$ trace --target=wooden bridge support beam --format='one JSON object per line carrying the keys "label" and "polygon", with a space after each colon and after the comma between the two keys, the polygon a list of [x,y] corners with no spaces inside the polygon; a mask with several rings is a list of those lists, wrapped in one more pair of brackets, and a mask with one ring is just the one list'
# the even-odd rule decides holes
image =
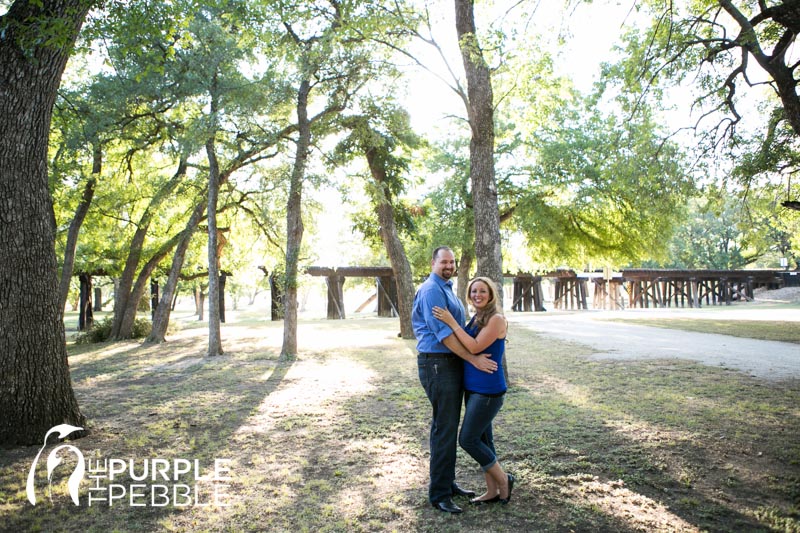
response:
{"label": "wooden bridge support beam", "polygon": [[91,275],[82,273],[79,276],[80,289],[79,287],[79,322],[78,327],[79,331],[88,331],[92,326],[94,321],[93,316],[92,293],[92,279]]}
{"label": "wooden bridge support beam", "polygon": [[516,312],[529,312],[534,311],[538,312],[545,311],[543,302],[544,300],[542,288],[542,277],[525,274],[519,274],[513,277],[513,285],[512,310]]}
{"label": "wooden bridge support beam", "polygon": [[580,279],[576,277],[557,277],[555,284],[555,293],[554,304],[557,309],[588,309],[587,300],[587,283],[585,279]]}
{"label": "wooden bridge support beam", "polygon": [[398,300],[397,293],[397,285],[394,276],[382,276],[376,278],[376,289],[378,298],[378,306],[377,313],[379,317],[393,317],[400,316],[395,306]]}
{"label": "wooden bridge support beam", "polygon": [[327,294],[327,319],[346,319],[343,296],[343,286],[346,278],[342,276],[333,275],[326,276]]}

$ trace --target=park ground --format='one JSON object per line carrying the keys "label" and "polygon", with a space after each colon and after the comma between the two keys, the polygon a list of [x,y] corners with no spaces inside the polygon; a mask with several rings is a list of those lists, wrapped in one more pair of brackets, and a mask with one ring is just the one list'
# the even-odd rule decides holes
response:
{"label": "park ground", "polygon": [[[800,302],[766,297],[760,302],[697,310],[511,313],[508,352],[511,386],[496,422],[495,438],[502,465],[518,479],[509,506],[468,506],[462,515],[450,516],[433,510],[426,501],[428,404],[416,376],[414,342],[397,338],[397,320],[365,317],[337,321],[302,319],[299,330],[300,355],[293,361],[279,362],[282,324],[264,321],[262,311],[233,311],[223,329],[224,356],[205,358],[205,327],[188,316],[175,316],[180,326],[163,346],[142,346],[138,342],[69,346],[70,362],[75,391],[92,433],[71,443],[87,458],[143,461],[148,458],[189,459],[209,476],[216,459],[229,468],[223,481],[205,482],[220,489],[222,505],[153,505],[154,482],[147,482],[132,506],[130,499],[86,505],[87,481],[81,487],[81,506],[74,506],[66,491],[71,455],[55,471],[49,492],[43,458],[37,471],[35,507],[26,500],[26,478],[39,446],[0,450],[0,531],[231,531],[428,531],[432,532],[549,531],[688,531],[800,531],[800,378],[789,371],[760,373],[758,362],[781,347],[800,360]],[[750,349],[755,370],[724,362],[725,351],[744,342],[764,342],[765,349]],[[468,456],[459,451],[458,481],[478,490],[483,478]],[[637,348],[632,337],[645,335],[652,350]],[[115,481],[123,488],[136,484],[128,472]],[[207,491],[199,503],[210,501]],[[671,351],[659,352],[665,342]]]}

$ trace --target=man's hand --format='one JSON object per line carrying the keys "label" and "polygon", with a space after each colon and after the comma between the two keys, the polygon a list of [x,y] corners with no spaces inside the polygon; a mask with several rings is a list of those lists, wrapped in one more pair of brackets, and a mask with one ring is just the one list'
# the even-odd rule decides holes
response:
{"label": "man's hand", "polygon": [[478,355],[474,355],[470,361],[477,369],[490,374],[494,373],[497,369],[497,363],[490,359],[491,355],[492,354],[484,353]]}

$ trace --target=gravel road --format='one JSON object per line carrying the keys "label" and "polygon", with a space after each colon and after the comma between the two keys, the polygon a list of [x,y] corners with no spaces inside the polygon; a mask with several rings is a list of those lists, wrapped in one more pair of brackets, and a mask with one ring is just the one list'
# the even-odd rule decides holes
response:
{"label": "gravel road", "polygon": [[735,369],[755,377],[771,380],[786,380],[800,377],[800,345],[793,343],[757,340],[716,334],[698,333],[610,321],[614,318],[696,318],[742,320],[774,320],[789,321],[800,329],[800,308],[777,308],[752,303],[726,307],[691,309],[656,309],[616,311],[549,311],[540,313],[508,314],[512,327],[526,327],[544,336],[575,342],[592,347],[595,352],[591,357],[615,359],[649,359],[680,358],[694,360],[706,365]]}

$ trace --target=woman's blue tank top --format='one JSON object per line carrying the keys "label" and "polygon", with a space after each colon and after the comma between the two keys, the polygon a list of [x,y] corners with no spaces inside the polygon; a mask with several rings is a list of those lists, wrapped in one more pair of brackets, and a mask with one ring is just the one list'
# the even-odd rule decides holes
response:
{"label": "woman's blue tank top", "polygon": [[[505,347],[505,338],[501,339],[497,339],[481,352],[491,354],[491,359],[497,363],[497,370],[491,374],[482,371],[475,368],[472,364],[465,361],[464,366],[464,389],[468,391],[483,394],[499,394],[505,392],[507,387],[503,370],[503,362]],[[474,338],[478,336],[478,328],[475,322],[475,315],[470,321],[464,329],[468,334]]]}

